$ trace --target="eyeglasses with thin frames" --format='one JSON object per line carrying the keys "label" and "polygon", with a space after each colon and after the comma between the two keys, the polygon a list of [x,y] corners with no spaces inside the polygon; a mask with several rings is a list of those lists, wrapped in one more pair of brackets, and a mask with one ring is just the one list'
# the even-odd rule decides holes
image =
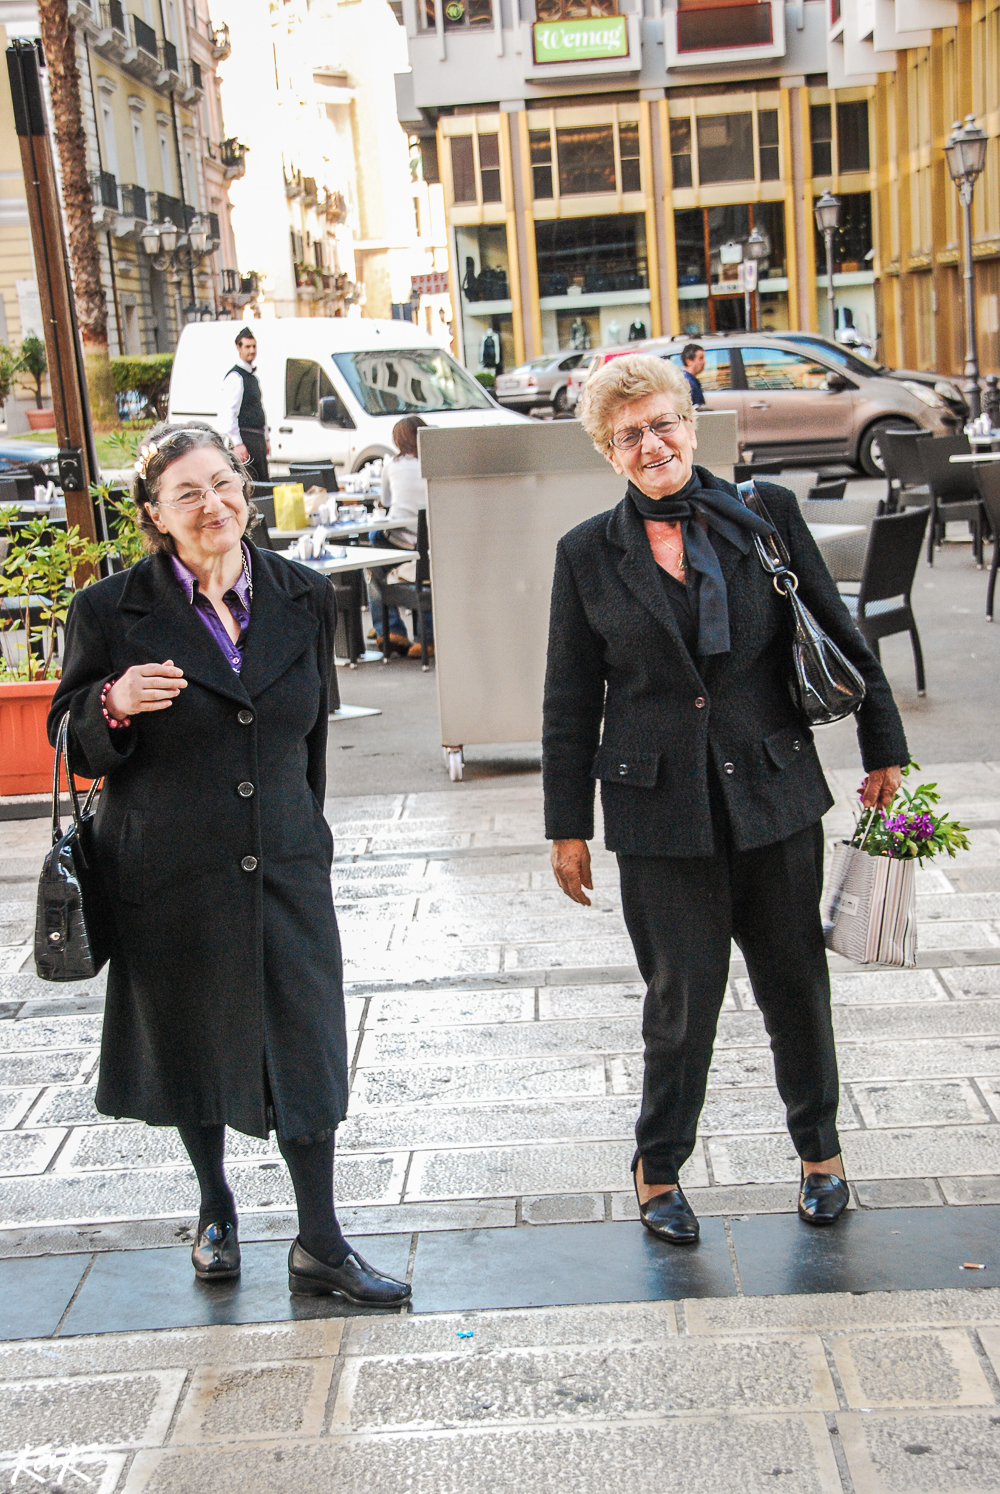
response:
{"label": "eyeglasses with thin frames", "polygon": [[243,484],[238,475],[232,474],[203,489],[193,490],[183,493],[179,498],[171,500],[158,499],[157,504],[161,507],[169,507],[184,512],[192,511],[203,506],[211,494],[224,501],[231,500],[236,496],[243,494]]}
{"label": "eyeglasses with thin frames", "polygon": [[610,439],[609,445],[618,450],[632,450],[640,445],[645,431],[650,430],[659,440],[664,440],[675,431],[684,418],[678,415],[668,415],[635,427],[628,427]]}

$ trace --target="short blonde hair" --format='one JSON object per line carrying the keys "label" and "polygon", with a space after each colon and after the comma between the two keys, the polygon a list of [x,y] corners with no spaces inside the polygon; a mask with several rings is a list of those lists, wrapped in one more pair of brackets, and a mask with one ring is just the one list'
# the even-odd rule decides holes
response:
{"label": "short blonde hair", "polygon": [[642,354],[632,354],[612,359],[594,372],[586,383],[580,404],[580,420],[599,452],[608,458],[616,416],[621,406],[658,394],[671,396],[677,415],[694,424],[695,414],[689,384],[683,373],[668,359]]}

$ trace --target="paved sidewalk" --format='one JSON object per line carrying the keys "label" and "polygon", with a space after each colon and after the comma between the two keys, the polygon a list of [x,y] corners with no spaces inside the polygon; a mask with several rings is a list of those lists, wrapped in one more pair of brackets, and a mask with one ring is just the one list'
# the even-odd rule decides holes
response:
{"label": "paved sidewalk", "polygon": [[[844,1090],[841,1121],[855,1210],[836,1233],[809,1232],[793,1218],[795,1163],[775,1093],[766,1037],[736,950],[699,1142],[684,1179],[705,1226],[697,1252],[670,1251],[638,1226],[628,1170],[641,1064],[641,989],[621,922],[613,858],[599,852],[594,908],[576,909],[554,889],[541,836],[538,777],[512,778],[502,787],[328,801],[337,837],[336,892],[347,956],[353,1055],[351,1114],[341,1131],[337,1182],[346,1225],[367,1255],[414,1280],[413,1312],[376,1318],[287,1297],[282,1257],[294,1228],[288,1179],[275,1147],[232,1134],[232,1174],[241,1206],[246,1268],[238,1288],[196,1289],[187,1256],[197,1190],[174,1133],[100,1118],[92,1108],[103,983],[61,990],[35,980],[27,960],[35,877],[48,834],[43,820],[0,824],[0,1315],[0,1486],[199,1493],[238,1475],[244,1493],[305,1491],[563,1489],[590,1494],[616,1476],[641,1491],[676,1483],[695,1494],[736,1486],[808,1494],[964,1494],[1000,1485],[1000,767],[979,762],[931,766],[952,813],[973,825],[973,851],[919,876],[920,968],[914,972],[859,970],[831,958]],[[825,826],[831,841],[849,829],[856,772],[831,774],[839,799]],[[45,1460],[85,1446],[60,1473]]]}

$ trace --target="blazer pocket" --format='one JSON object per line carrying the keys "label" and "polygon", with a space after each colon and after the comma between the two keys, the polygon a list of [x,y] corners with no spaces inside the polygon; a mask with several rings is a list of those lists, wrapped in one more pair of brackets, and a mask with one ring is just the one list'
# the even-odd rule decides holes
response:
{"label": "blazer pocket", "polygon": [[634,753],[626,750],[617,750],[602,746],[595,756],[590,776],[601,781],[639,788],[653,788],[657,784],[661,754],[645,752]]}
{"label": "blazer pocket", "polygon": [[763,744],[766,753],[774,767],[781,769],[795,765],[804,759],[812,743],[812,734],[806,727],[794,725],[782,729],[765,739]]}
{"label": "blazer pocket", "polygon": [[129,809],[124,816],[119,842],[118,869],[119,897],[122,902],[138,905],[143,903],[144,818],[142,812]]}

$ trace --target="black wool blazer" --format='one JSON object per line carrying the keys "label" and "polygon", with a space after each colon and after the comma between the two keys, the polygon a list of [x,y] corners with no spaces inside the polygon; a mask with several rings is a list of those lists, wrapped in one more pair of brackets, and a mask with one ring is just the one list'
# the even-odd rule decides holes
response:
{"label": "black wool blazer", "polygon": [[[340,947],[329,878],[334,843],[324,816],[329,679],[336,615],[333,589],[323,577],[276,554],[250,546],[253,592],[241,674],[236,674],[174,577],[169,557],[161,552],[78,593],[68,615],[63,673],[49,716],[50,739],[63,713],[69,709],[74,766],[89,776],[105,775],[96,824],[97,865],[111,904],[115,937],[109,970],[97,1110],[158,1124],[225,1123],[262,1138],[271,1126],[293,1139],[331,1133],[347,1110],[347,1056]],[[101,712],[103,683],[137,665],[171,658],[189,682],[167,710],[137,714],[130,727],[111,730]]]}
{"label": "black wool blazer", "polygon": [[[594,780],[600,780],[607,847],[623,854],[689,857],[711,855],[713,844],[709,798],[709,764],[713,763],[725,800],[736,850],[747,850],[780,841],[819,819],[833,803],[808,727],[790,698],[790,609],[764,572],[754,546],[746,553],[709,529],[728,587],[731,653],[695,661],[684,645],[641,519],[627,497],[615,509],[588,520],[563,537],[558,546],[553,584],[543,723],[543,772],[547,837],[589,839],[594,834]],[[907,764],[909,759],[902,724],[883,670],[854,625],[789,489],[760,482],[759,491],[788,549],[802,600],[865,679],[867,695],[856,722],[865,769]],[[735,486],[699,467],[702,486],[736,494]]]}

